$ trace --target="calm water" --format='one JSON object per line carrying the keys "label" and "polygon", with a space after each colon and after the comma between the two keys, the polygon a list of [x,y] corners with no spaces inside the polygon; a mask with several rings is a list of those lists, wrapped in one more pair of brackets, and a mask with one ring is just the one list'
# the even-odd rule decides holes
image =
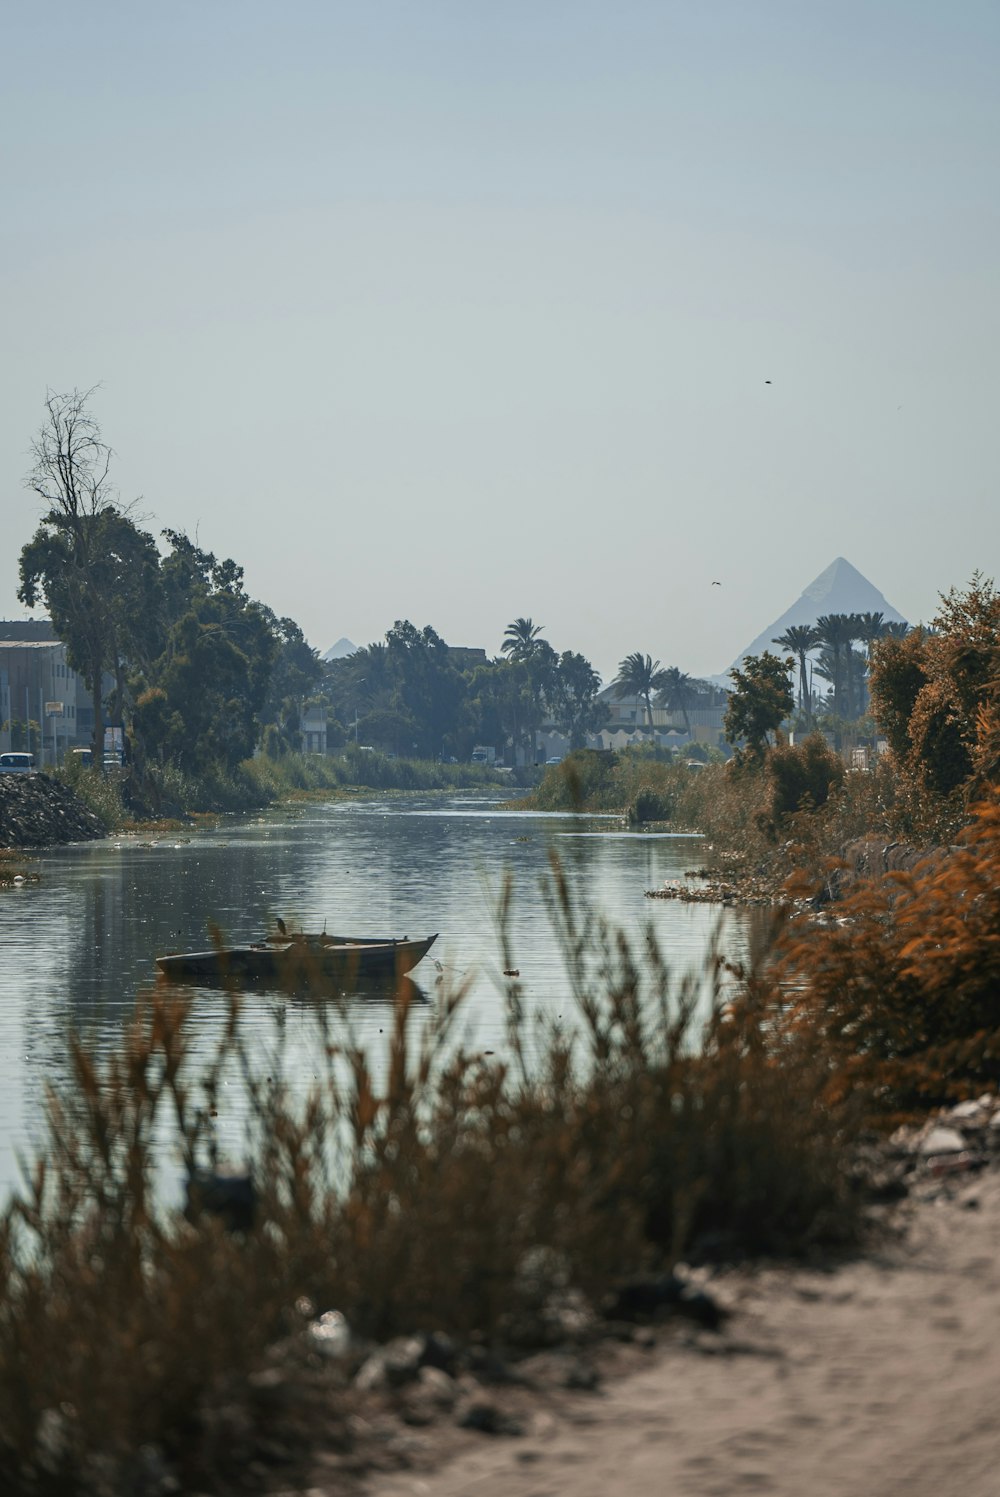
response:
{"label": "calm water", "polygon": [[[441,932],[432,953],[412,975],[430,1001],[441,970],[473,977],[462,1038],[480,1049],[503,1048],[504,1006],[493,907],[505,868],[515,881],[510,934],[526,1002],[546,1016],[566,1012],[566,981],[540,885],[555,847],[580,895],[636,937],[651,923],[675,971],[698,970],[723,917],[725,949],[736,957],[746,954],[755,929],[746,913],[644,898],[645,891],[700,865],[701,839],[627,832],[615,819],[509,812],[488,799],[406,799],[286,808],[259,818],[235,818],[218,829],[150,840],[127,838],[54,850],[37,859],[41,883],[0,892],[0,1197],[17,1177],[16,1157],[41,1136],[45,1087],[67,1076],[67,1040],[78,1028],[100,1055],[116,1046],[137,994],[155,979],[154,956],[168,950],[205,949],[210,920],[235,942],[257,939],[278,915],[305,927],[355,935],[417,936]],[[245,1000],[246,1025],[265,1054],[274,1041],[276,1015],[283,1028],[293,1077],[305,1084],[316,1071],[317,1027],[313,1004],[255,992]],[[391,1009],[385,1000],[357,998],[335,1022],[347,1025],[369,1047],[382,1047]],[[202,990],[194,1007],[195,1048],[207,1053],[226,1007],[219,992]],[[220,1129],[238,1151],[240,1116],[235,1096],[228,1119],[222,1106]]]}

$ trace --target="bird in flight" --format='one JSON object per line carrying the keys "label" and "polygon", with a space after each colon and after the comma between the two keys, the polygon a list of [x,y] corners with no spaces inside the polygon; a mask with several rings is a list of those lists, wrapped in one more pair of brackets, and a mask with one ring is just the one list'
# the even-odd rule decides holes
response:
{"label": "bird in flight", "polygon": [[765,384],[770,385],[772,384],[772,381],[769,379],[764,381]]}
{"label": "bird in flight", "polygon": [[719,581],[713,581],[711,585],[714,586],[721,586],[721,582]]}

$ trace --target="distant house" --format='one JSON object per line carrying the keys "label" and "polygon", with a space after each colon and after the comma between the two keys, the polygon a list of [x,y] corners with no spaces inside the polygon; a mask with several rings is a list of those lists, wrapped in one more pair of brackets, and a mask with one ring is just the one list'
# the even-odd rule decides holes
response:
{"label": "distant house", "polygon": [[[699,742],[718,747],[724,740],[723,721],[726,709],[724,700],[717,700],[714,705],[699,704],[689,707],[687,716],[690,726],[690,735],[686,733],[683,713],[653,704],[653,730],[655,741],[661,746],[672,746],[687,742]],[[609,716],[607,725],[592,746],[605,748],[621,746],[623,733],[637,742],[649,741],[648,713],[643,698],[627,694],[619,699],[612,684],[600,692],[600,699],[607,705]]]}
{"label": "distant house", "polygon": [[93,728],[93,707],[84,681],[67,663],[65,645],[57,638],[49,620],[0,621],[0,752],[12,749],[15,735],[20,743],[27,724],[34,722],[41,727],[41,743],[38,759],[41,766],[60,762],[69,746],[88,745]]}
{"label": "distant house", "polygon": [[487,653],[484,648],[472,647],[448,646],[449,661],[461,672],[468,672],[480,666],[484,666],[489,663]]}
{"label": "distant house", "polygon": [[327,754],[327,709],[325,705],[309,705],[301,712],[300,729],[302,737],[302,752],[309,754]]}

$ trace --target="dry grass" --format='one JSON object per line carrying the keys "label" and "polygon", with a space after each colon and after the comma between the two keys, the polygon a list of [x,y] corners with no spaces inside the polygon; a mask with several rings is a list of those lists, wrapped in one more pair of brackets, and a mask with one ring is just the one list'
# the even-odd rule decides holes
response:
{"label": "dry grass", "polygon": [[[259,1376],[282,1346],[285,1370],[305,1397],[312,1378],[300,1304],[341,1309],[356,1334],[380,1339],[420,1329],[507,1348],[545,1340],[550,1295],[573,1288],[593,1303],[630,1274],[669,1267],[681,1256],[804,1250],[815,1243],[851,1240],[859,1217],[848,1169],[856,1106],[846,1096],[817,1102],[829,1075],[826,1053],[802,1023],[785,1024],[768,985],[745,975],[739,984],[716,963],[715,1003],[706,1024],[691,984],[674,984],[651,937],[641,951],[576,902],[555,864],[549,894],[579,1021],[573,1034],[554,1028],[528,1061],[517,982],[508,988],[511,1045],[503,1061],[465,1053],[454,1036],[466,993],[445,987],[419,1043],[413,1038],[411,987],[400,988],[382,1084],[361,1048],[338,1045],[321,1009],[317,1043],[326,1050],[325,1080],[306,1100],[260,1074],[247,1049],[236,998],[211,1066],[195,1077],[187,1051],[188,1005],[166,991],[144,998],[119,1054],[100,1070],[80,1043],[73,1046],[73,1084],[51,1099],[47,1151],[0,1225],[0,1489],[6,1492],[121,1492],[137,1489],[137,1452],[153,1450],[183,1490],[223,1490],[246,1481],[260,1440],[279,1440],[286,1451],[311,1437],[285,1408],[260,1422]],[[169,1120],[190,1171],[212,1165],[211,1116],[221,1076],[237,1065],[253,1106],[249,1161],[257,1197],[253,1228],[229,1233],[215,1216],[167,1208],[154,1191],[154,1158]],[[344,1398],[324,1407],[324,1437],[335,1431]]]}

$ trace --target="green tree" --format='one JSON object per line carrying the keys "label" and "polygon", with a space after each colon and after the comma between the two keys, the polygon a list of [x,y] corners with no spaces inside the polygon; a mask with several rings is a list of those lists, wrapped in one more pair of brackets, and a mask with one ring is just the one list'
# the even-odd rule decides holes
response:
{"label": "green tree", "polygon": [[689,674],[683,672],[676,666],[663,669],[658,674],[659,690],[656,702],[672,714],[679,711],[682,715],[686,734],[690,737],[691,733],[689,710],[697,696],[697,684]]}
{"label": "green tree", "polygon": [[149,650],[156,611],[154,597],[159,558],[153,538],[139,529],[118,505],[110,476],[112,455],[88,406],[91,393],[75,390],[68,394],[47,393],[46,416],[32,447],[33,466],[26,482],[45,507],[38,530],[21,551],[19,598],[30,608],[44,601],[58,636],[66,643],[68,662],[81,674],[92,696],[94,723],[93,750],[96,764],[103,763],[104,674],[115,676],[115,710],[124,713],[126,663]]}
{"label": "green tree", "polygon": [[889,634],[879,642],[873,654],[870,682],[872,713],[893,754],[901,766],[909,761],[912,748],[910,723],[918,697],[929,680],[924,631],[917,629],[901,639]]}
{"label": "green tree", "polygon": [[530,691],[530,698],[524,721],[524,738],[527,760],[533,763],[537,757],[537,736],[547,714],[551,712],[551,706],[559,670],[559,657],[547,641],[537,640],[535,649],[521,664],[526,672]]}
{"label": "green tree", "polygon": [[778,744],[767,754],[767,771],[771,787],[771,815],[776,827],[787,817],[801,811],[815,810],[826,804],[832,792],[843,783],[845,771],[843,761],[820,734],[814,733],[795,745]]}
{"label": "green tree", "polygon": [[474,740],[503,749],[509,741],[512,754],[524,740],[526,722],[530,721],[534,710],[534,687],[526,663],[496,660],[473,671],[468,683],[467,710]]}
{"label": "green tree", "polygon": [[642,700],[646,709],[649,732],[653,733],[653,714],[652,695],[662,684],[661,663],[640,652],[632,652],[619,663],[618,672],[612,684],[618,700],[628,695],[633,695]]}
{"label": "green tree", "polygon": [[235,562],[201,550],[180,532],[166,531],[172,549],[161,565],[162,643],[159,655],[135,683],[137,698],[134,726],[140,761],[174,762],[191,774],[205,774],[217,768],[230,770],[253,752],[261,733],[261,718],[281,644],[281,630],[272,612],[245,594],[242,570]]}
{"label": "green tree", "polygon": [[850,717],[850,706],[845,689],[844,656],[856,636],[850,615],[843,614],[821,615],[816,622],[816,630],[819,644],[829,650],[831,663],[831,677],[833,688],[833,709],[840,718]]}
{"label": "green tree", "polygon": [[267,607],[261,607],[277,646],[269,677],[267,692],[261,714],[263,723],[275,726],[284,752],[301,750],[301,712],[304,701],[315,698],[317,687],[322,678],[322,666],[316,651],[309,646],[299,625],[290,618],[277,618]]}
{"label": "green tree", "polygon": [[549,705],[555,727],[569,738],[571,750],[584,747],[588,734],[599,732],[607,720],[608,710],[606,704],[599,699],[601,677],[583,654],[567,651],[561,655],[549,689]]}
{"label": "green tree", "polygon": [[734,744],[745,741],[748,759],[763,761],[769,735],[776,737],[782,723],[794,709],[794,695],[789,680],[789,674],[796,664],[792,657],[779,658],[768,651],[758,656],[745,656],[741,667],[730,670],[729,675],[734,684],[724,719],[724,730],[727,741]]}
{"label": "green tree", "polygon": [[387,667],[392,683],[390,706],[399,713],[410,717],[416,725],[416,733],[407,751],[431,758],[440,753],[443,741],[456,730],[466,689],[464,679],[451,660],[448,646],[430,625],[420,630],[408,620],[396,621],[386,635]]}
{"label": "green tree", "polygon": [[902,639],[888,636],[875,646],[871,675],[872,711],[891,748],[898,767],[923,789],[944,798],[961,789],[966,793],[995,778],[1000,759],[1000,597],[992,581],[976,571],[967,587],[944,594],[930,630],[913,630]]}
{"label": "green tree", "polygon": [[811,690],[808,674],[808,655],[820,642],[821,636],[815,625],[809,624],[789,626],[781,637],[775,637],[772,641],[796,657],[799,667],[799,706],[808,722],[812,717],[812,705]]}
{"label": "green tree", "polygon": [[534,624],[530,618],[516,618],[506,629],[501,649],[512,661],[519,662],[528,660],[533,657],[544,642],[540,638],[543,626]]}

